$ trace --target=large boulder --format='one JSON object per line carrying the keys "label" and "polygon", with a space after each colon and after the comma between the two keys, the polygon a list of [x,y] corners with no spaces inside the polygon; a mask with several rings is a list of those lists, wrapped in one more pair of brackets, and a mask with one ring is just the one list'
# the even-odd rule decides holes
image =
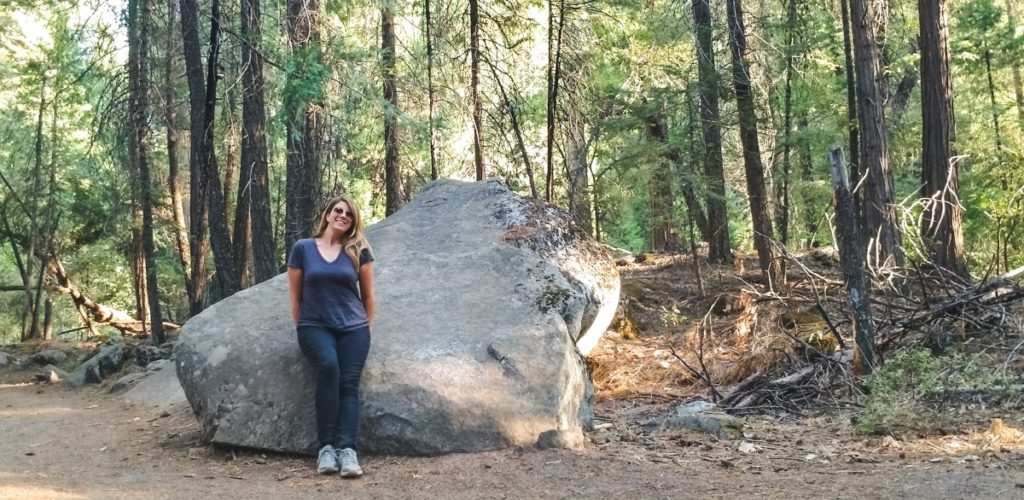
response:
{"label": "large boulder", "polygon": [[[555,208],[518,197],[494,180],[476,183],[434,181],[403,209],[367,231],[375,252],[375,285],[378,307],[370,355],[365,371],[359,447],[368,452],[420,455],[481,451],[519,445],[576,447],[582,440],[582,430],[592,425],[592,386],[581,355],[593,347],[615,314],[619,291],[618,272],[604,249],[573,225],[569,217]],[[185,324],[175,349],[178,377],[200,423],[205,439],[217,443],[299,453],[314,452],[313,370],[299,352],[290,315],[286,275],[282,275],[217,303]]]}

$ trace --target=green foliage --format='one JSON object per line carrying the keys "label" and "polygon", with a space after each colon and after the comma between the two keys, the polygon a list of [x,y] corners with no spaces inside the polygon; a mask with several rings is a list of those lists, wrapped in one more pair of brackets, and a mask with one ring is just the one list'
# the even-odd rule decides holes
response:
{"label": "green foliage", "polygon": [[905,350],[897,352],[865,380],[868,395],[857,421],[858,430],[865,433],[889,433],[905,431],[929,431],[949,424],[948,414],[941,409],[951,404],[994,405],[1014,400],[1020,395],[1020,378],[997,367],[997,362],[987,355],[954,353],[935,357],[929,350]]}

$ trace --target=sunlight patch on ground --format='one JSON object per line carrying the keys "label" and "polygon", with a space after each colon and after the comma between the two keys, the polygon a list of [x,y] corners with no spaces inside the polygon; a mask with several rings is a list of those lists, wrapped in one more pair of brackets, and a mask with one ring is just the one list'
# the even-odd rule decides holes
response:
{"label": "sunlight patch on ground", "polygon": [[0,472],[0,498],[7,499],[37,499],[41,498],[54,499],[80,499],[87,498],[86,495],[59,488],[27,484],[23,485],[11,484],[18,481],[26,482],[32,482],[22,474],[12,474]]}

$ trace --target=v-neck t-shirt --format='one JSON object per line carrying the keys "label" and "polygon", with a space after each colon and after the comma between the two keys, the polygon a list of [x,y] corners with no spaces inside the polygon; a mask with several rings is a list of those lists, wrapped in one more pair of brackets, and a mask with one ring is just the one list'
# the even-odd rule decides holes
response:
{"label": "v-neck t-shirt", "polygon": [[[338,330],[351,330],[368,325],[367,314],[360,295],[359,284],[359,275],[351,258],[342,250],[333,261],[327,261],[320,252],[315,239],[307,238],[296,242],[289,255],[288,266],[303,270],[302,293],[300,304],[298,326],[318,326]],[[361,250],[360,265],[372,262],[374,258],[369,248]]]}

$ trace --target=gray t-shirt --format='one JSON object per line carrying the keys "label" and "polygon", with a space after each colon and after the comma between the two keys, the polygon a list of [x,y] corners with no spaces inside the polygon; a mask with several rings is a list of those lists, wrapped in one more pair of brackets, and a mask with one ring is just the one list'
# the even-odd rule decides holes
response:
{"label": "gray t-shirt", "polygon": [[[343,250],[334,261],[328,262],[320,253],[313,238],[297,240],[290,253],[287,266],[303,270],[302,296],[300,306],[298,326],[319,326],[339,330],[350,330],[368,325],[367,314],[359,292],[359,275],[350,257]],[[364,249],[360,256],[360,265],[373,261],[374,257],[369,249]]]}

